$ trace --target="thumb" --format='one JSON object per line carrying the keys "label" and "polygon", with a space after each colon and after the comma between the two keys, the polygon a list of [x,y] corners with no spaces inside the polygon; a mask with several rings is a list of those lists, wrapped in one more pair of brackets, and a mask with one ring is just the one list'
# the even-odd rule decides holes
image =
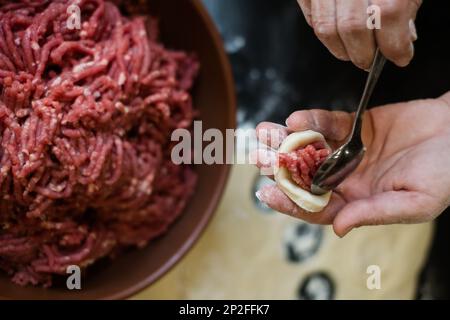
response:
{"label": "thumb", "polygon": [[431,219],[431,214],[432,208],[430,204],[433,200],[427,195],[422,193],[411,191],[390,191],[375,195],[369,198],[354,201],[347,204],[337,215],[333,222],[333,228],[335,232],[339,237],[343,237],[353,229],[361,226],[374,225],[382,225],[400,223],[417,223],[424,222]]}

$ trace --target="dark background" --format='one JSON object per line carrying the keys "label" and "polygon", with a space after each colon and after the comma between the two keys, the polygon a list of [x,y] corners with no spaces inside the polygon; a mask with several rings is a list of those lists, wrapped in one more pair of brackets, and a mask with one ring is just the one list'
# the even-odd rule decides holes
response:
{"label": "dark background", "polygon": [[[337,61],[316,38],[304,19],[295,0],[203,0],[217,24],[224,39],[226,48],[231,60],[236,81],[239,108],[238,119],[240,126],[255,126],[258,122],[267,120],[283,123],[287,116],[297,109],[316,108],[353,111],[360,97],[367,73],[359,70],[350,63]],[[416,56],[408,68],[398,68],[391,64],[387,65],[382,75],[370,105],[377,105],[423,98],[434,98],[450,90],[450,1],[424,1],[417,20],[417,26],[419,38],[416,44]],[[450,298],[450,237],[448,232],[450,225],[449,209],[438,219],[433,247],[430,252],[428,262],[422,273],[417,297],[424,299]]]}

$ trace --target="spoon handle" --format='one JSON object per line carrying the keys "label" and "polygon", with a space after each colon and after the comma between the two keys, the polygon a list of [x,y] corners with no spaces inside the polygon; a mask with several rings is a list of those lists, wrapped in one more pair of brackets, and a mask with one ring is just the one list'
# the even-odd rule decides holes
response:
{"label": "spoon handle", "polygon": [[367,107],[375,87],[378,80],[385,64],[386,63],[386,59],[383,55],[379,49],[377,49],[374,60],[371,67],[365,87],[364,91],[357,110],[355,116],[354,124],[351,137],[354,138],[361,137],[361,132],[363,117],[365,111]]}

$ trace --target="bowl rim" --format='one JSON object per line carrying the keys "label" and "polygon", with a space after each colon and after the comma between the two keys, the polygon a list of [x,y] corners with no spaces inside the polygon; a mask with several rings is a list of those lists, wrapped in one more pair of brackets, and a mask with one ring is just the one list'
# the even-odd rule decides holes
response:
{"label": "bowl rim", "polygon": [[[175,254],[144,280],[122,291],[108,295],[98,300],[116,300],[129,298],[145,289],[159,280],[171,270],[194,246],[203,234],[211,220],[218,206],[221,199],[227,183],[232,165],[222,165],[226,168],[221,171],[219,179],[217,181],[217,187],[204,214],[192,233],[189,236],[183,245],[179,248]],[[195,10],[199,13],[200,17],[206,25],[206,29],[212,38],[213,44],[217,51],[221,65],[223,66],[226,86],[223,89],[230,98],[230,107],[229,117],[226,122],[231,124],[231,128],[235,128],[237,123],[235,115],[237,107],[237,100],[234,85],[234,79],[230,62],[226,53],[221,36],[215,24],[201,0],[190,0]]]}

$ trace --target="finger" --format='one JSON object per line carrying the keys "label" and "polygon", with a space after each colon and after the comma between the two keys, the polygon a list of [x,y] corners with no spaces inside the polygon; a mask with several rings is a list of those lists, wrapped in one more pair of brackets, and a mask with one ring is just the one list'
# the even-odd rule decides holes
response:
{"label": "finger", "polygon": [[256,195],[259,200],[267,205],[274,210],[305,221],[309,223],[318,224],[331,224],[335,218],[337,213],[345,204],[344,200],[337,194],[333,194],[329,204],[322,212],[314,213],[307,212],[299,207],[291,200],[275,185],[271,185],[265,186],[258,191]]}
{"label": "finger", "polygon": [[379,194],[366,199],[359,200],[351,202],[344,207],[337,215],[333,225],[334,231],[338,236],[343,237],[353,229],[361,226],[394,224],[401,223],[419,223],[427,221],[433,218],[431,214],[432,210],[433,199],[426,195],[421,193],[409,191],[391,191]]}
{"label": "finger", "polygon": [[258,140],[262,143],[275,149],[277,149],[288,135],[287,128],[278,124],[273,123],[269,122],[263,122],[258,125],[256,129],[256,133]]}
{"label": "finger", "polygon": [[250,163],[256,165],[260,170],[261,168],[261,174],[267,176],[272,179],[273,179],[273,170],[277,160],[277,156],[276,152],[270,150],[262,149],[258,149],[250,152]]}
{"label": "finger", "polygon": [[298,3],[303,13],[308,24],[312,27],[311,7],[311,0],[298,0]]}
{"label": "finger", "polygon": [[417,37],[414,25],[414,21],[422,1],[420,0],[409,0],[411,1],[398,0],[394,1],[390,0],[372,0],[372,4],[379,6],[381,17],[381,28],[375,31],[376,41],[381,51],[387,59],[393,62],[397,65],[403,67],[409,64],[413,57],[414,53],[414,47],[413,43]]}
{"label": "finger", "polygon": [[370,67],[374,58],[376,48],[374,32],[367,27],[367,9],[369,5],[369,0],[336,0],[337,28],[344,45],[347,53],[350,59],[355,65],[364,70],[368,70]]}
{"label": "finger", "polygon": [[328,49],[336,57],[341,60],[348,61],[349,57],[345,49],[345,47],[338,33],[336,17],[336,5],[334,0],[315,0],[311,2],[311,16],[313,28],[317,37]]}
{"label": "finger", "polygon": [[318,109],[314,109],[312,110],[304,110],[295,112],[289,116],[286,122],[288,129],[294,131],[313,130],[322,133],[327,140],[342,141],[346,138],[351,131],[353,118],[353,115],[346,112],[338,111],[329,111]]}

